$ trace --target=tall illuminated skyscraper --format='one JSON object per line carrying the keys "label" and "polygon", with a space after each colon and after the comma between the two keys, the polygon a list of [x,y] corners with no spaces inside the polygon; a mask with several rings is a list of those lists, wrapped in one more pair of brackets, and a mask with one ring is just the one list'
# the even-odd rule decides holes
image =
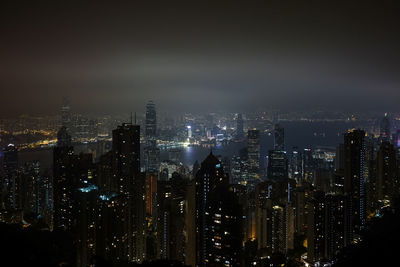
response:
{"label": "tall illuminated skyscraper", "polygon": [[390,127],[391,129],[389,118],[387,113],[386,112],[383,118],[380,123],[380,139],[383,141],[389,141],[391,137],[391,132]]}
{"label": "tall illuminated skyscraper", "polygon": [[240,224],[241,220],[241,210],[237,199],[233,192],[229,187],[229,178],[224,172],[221,162],[211,153],[202,163],[200,170],[197,172],[195,180],[195,208],[194,212],[195,220],[193,225],[187,225],[188,233],[194,230],[195,242],[188,253],[195,254],[194,261],[189,263],[193,266],[218,266],[222,264],[225,266],[238,266],[239,262],[239,254],[241,243],[241,228]]}
{"label": "tall illuminated skyscraper", "polygon": [[201,164],[201,169],[196,173],[196,178],[195,213],[195,221],[196,243],[195,247],[196,255],[196,265],[204,265],[207,257],[206,243],[207,229],[208,231],[205,214],[207,208],[209,192],[215,188],[221,183],[227,183],[228,178],[223,171],[223,168],[220,161],[211,153]]}
{"label": "tall illuminated skyscraper", "polygon": [[308,205],[312,205],[309,210],[307,238],[308,242],[308,260],[315,262],[323,260],[332,260],[344,246],[344,224],[345,212],[344,207],[345,199],[343,195],[339,194],[331,194],[333,193],[326,194],[321,191],[316,191],[312,193],[312,198]]}
{"label": "tall illuminated skyscraper", "polygon": [[76,226],[76,215],[77,209],[76,205],[77,189],[85,182],[92,182],[93,176],[93,165],[92,154],[86,154],[82,153],[78,155],[74,155],[74,150],[70,143],[71,139],[66,129],[66,127],[62,126],[57,135],[57,145],[53,151],[53,177],[54,199],[54,228],[62,228],[68,231],[74,231],[74,227]]}
{"label": "tall illuminated skyscraper", "polygon": [[73,176],[73,171],[72,169],[74,161],[73,156],[73,148],[70,143],[71,138],[68,133],[64,125],[59,131],[57,136],[58,138],[57,145],[53,151],[53,176],[54,198],[54,228],[63,228],[67,230],[72,230],[73,224],[73,195],[76,188],[76,182]]}
{"label": "tall illuminated skyscraper", "polygon": [[160,165],[160,151],[157,147],[157,121],[156,110],[155,105],[153,101],[149,101],[146,107],[146,120],[145,129],[146,145],[144,149],[144,159],[145,171],[158,174]]}
{"label": "tall illuminated skyscraper", "polygon": [[151,100],[147,103],[146,108],[146,114],[145,133],[146,139],[147,141],[154,140],[156,139],[157,131],[157,121],[156,110],[154,102]]}
{"label": "tall illuminated skyscraper", "polygon": [[237,116],[236,134],[237,139],[243,139],[244,135],[244,133],[243,118],[241,113],[240,112]]}
{"label": "tall illuminated skyscraper", "polygon": [[129,189],[133,183],[135,178],[139,175],[140,171],[140,125],[133,125],[124,123],[116,128],[112,133],[112,150],[114,154],[114,170],[116,171],[119,187],[118,191],[122,193],[128,192]]}
{"label": "tall illuminated skyscraper", "polygon": [[310,183],[313,183],[314,181],[315,161],[313,157],[313,151],[310,149],[312,148],[305,148],[303,151],[302,155],[303,157],[302,169],[303,175],[303,181]]}
{"label": "tall illuminated skyscraper", "polygon": [[285,151],[277,150],[270,150],[269,152],[268,165],[267,171],[268,175],[268,179],[278,181],[282,181],[288,178],[288,163],[287,156]]}
{"label": "tall illuminated skyscraper", "polygon": [[145,213],[145,177],[140,172],[140,126],[129,123],[125,123],[113,130],[113,144],[112,148],[113,158],[113,177],[117,182],[118,193],[121,194],[127,203],[127,207],[122,216],[126,222],[124,230],[126,233],[126,240],[119,240],[123,243],[123,247],[127,259],[141,263],[145,256],[145,239],[144,235]]}
{"label": "tall illuminated skyscraper", "polygon": [[260,170],[259,166],[260,162],[260,145],[259,134],[260,136],[259,130],[254,129],[248,131],[248,186],[250,190],[254,189],[256,183],[258,182],[259,178],[259,174]]}
{"label": "tall illuminated skyscraper", "polygon": [[169,181],[160,181],[158,185],[157,203],[158,207],[157,211],[158,215],[157,225],[158,243],[158,253],[159,258],[179,261],[184,263],[185,259],[185,225],[186,201],[185,197],[187,189],[188,180],[176,173]]}
{"label": "tall illuminated skyscraper", "polygon": [[242,233],[242,211],[236,194],[226,185],[220,184],[209,193],[207,205],[205,213],[205,223],[206,227],[205,238],[205,262],[204,266],[240,266],[240,256],[241,246],[243,238]]}
{"label": "tall illuminated skyscraper", "polygon": [[274,131],[274,149],[277,150],[285,150],[284,137],[284,128],[279,125],[280,124],[275,124]]}
{"label": "tall illuminated skyscraper", "polygon": [[377,200],[382,202],[387,201],[393,200],[394,196],[400,194],[398,193],[397,162],[396,155],[396,151],[394,147],[391,143],[387,142],[382,142],[379,148],[377,156],[377,170],[378,176],[376,188],[377,192]]}
{"label": "tall illuminated skyscraper", "polygon": [[3,194],[2,199],[4,202],[4,207],[9,210],[16,210],[21,208],[20,197],[20,189],[21,185],[18,172],[18,152],[17,147],[13,144],[9,144],[3,152],[4,154],[3,165],[4,175],[1,180],[2,186],[0,196]]}
{"label": "tall illuminated skyscraper", "polygon": [[360,231],[364,228],[366,220],[366,212],[365,210],[366,206],[365,183],[364,175],[365,159],[365,132],[362,130],[354,130],[345,134],[344,139],[344,158],[345,162],[344,169],[344,188],[345,196],[347,197],[346,202],[345,233],[345,241],[347,245],[359,239]]}
{"label": "tall illuminated skyscraper", "polygon": [[98,187],[86,181],[82,186],[78,188],[75,194],[75,221],[76,219],[75,233],[77,244],[77,266],[81,267],[88,266],[91,260],[96,253],[96,229],[101,229],[99,224],[98,201],[99,203],[98,194]]}
{"label": "tall illuminated skyscraper", "polygon": [[284,128],[280,127],[277,123],[274,128],[274,150],[269,150],[268,164],[267,171],[268,179],[277,181],[287,179],[289,174],[288,167],[288,159],[286,153],[284,150]]}
{"label": "tall illuminated skyscraper", "polygon": [[301,152],[297,147],[293,147],[290,157],[289,164],[290,164],[289,171],[289,178],[294,179],[298,182],[296,183],[301,183],[302,181],[302,156]]}
{"label": "tall illuminated skyscraper", "polygon": [[68,98],[64,97],[62,101],[61,112],[61,126],[64,126],[69,133],[73,132],[72,131],[72,118],[70,108],[70,103]]}

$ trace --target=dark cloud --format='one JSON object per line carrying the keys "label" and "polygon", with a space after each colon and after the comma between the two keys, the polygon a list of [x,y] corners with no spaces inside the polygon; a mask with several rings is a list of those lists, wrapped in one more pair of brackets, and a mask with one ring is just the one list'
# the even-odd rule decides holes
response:
{"label": "dark cloud", "polygon": [[153,99],[164,109],[249,109],[257,107],[292,108],[309,108],[320,107],[340,109],[367,109],[372,106],[392,110],[397,108],[396,100],[400,83],[400,65],[399,4],[395,1],[352,1],[328,3],[324,1],[269,1],[246,3],[203,1],[170,2],[145,4],[134,1],[127,3],[116,2],[102,3],[95,2],[75,3],[69,1],[45,2],[21,2],[15,1],[1,9],[0,76],[1,98],[3,103],[0,107],[1,114],[11,114],[23,112],[56,112],[63,95],[71,97],[74,109],[84,111],[111,111],[142,110],[147,99]]}

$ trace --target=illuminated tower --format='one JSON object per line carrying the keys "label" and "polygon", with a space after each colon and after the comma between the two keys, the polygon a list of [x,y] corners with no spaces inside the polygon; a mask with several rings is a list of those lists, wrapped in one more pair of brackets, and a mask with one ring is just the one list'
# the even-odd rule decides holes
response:
{"label": "illuminated tower", "polygon": [[127,202],[127,207],[122,216],[127,224],[124,227],[127,236],[123,243],[126,258],[140,263],[144,259],[145,253],[145,239],[144,235],[145,213],[145,206],[144,202],[145,194],[145,177],[140,172],[140,126],[129,123],[124,123],[112,131],[113,137],[113,144],[112,148],[113,158],[112,168],[113,176],[117,183],[117,190],[123,200]]}
{"label": "illuminated tower", "polygon": [[244,135],[244,129],[243,122],[243,118],[241,113],[239,113],[237,117],[237,121],[236,134],[237,139],[243,139]]}
{"label": "illuminated tower", "polygon": [[146,108],[146,115],[145,134],[146,138],[148,141],[155,140],[156,138],[157,131],[157,127],[156,110],[154,102],[151,100],[147,103]]}
{"label": "illuminated tower", "polygon": [[219,184],[209,193],[205,214],[205,235],[203,246],[205,246],[205,251],[204,266],[239,266],[240,262],[239,257],[241,249],[242,239],[242,213],[238,198],[234,192],[227,185]]}
{"label": "illuminated tower", "polygon": [[85,182],[92,182],[93,176],[92,154],[84,154],[74,155],[74,151],[70,141],[71,139],[64,125],[59,131],[58,134],[57,146],[53,149],[53,177],[54,199],[54,228],[62,228],[68,231],[73,231],[75,226],[76,216],[76,197],[77,189]]}
{"label": "illuminated tower", "polygon": [[398,194],[397,187],[398,189],[397,180],[397,168],[396,151],[391,143],[383,141],[380,145],[377,156],[377,166],[378,178],[376,187],[377,191],[377,199],[382,202],[389,201],[393,200],[394,195]]}
{"label": "illuminated tower", "polygon": [[88,266],[93,256],[96,255],[96,229],[99,228],[98,221],[99,216],[98,211],[98,187],[88,182],[77,189],[75,196],[75,212],[76,226],[75,228],[77,252],[77,266]]}
{"label": "illuminated tower", "polygon": [[1,182],[3,187],[0,194],[5,194],[1,197],[4,205],[4,208],[11,210],[16,210],[21,208],[20,197],[20,182],[18,171],[18,152],[17,148],[14,144],[10,144],[3,150],[4,156],[3,163],[4,177]]}
{"label": "illuminated tower", "polygon": [[191,139],[192,137],[192,129],[191,125],[188,125],[187,128],[187,133],[188,139]]}
{"label": "illuminated tower", "polygon": [[71,139],[67,131],[65,125],[59,130],[57,144],[53,151],[53,177],[54,199],[54,228],[63,228],[67,230],[72,230],[73,224],[73,195],[76,188],[76,180],[73,173],[74,158],[73,157],[73,148],[70,142]]}
{"label": "illuminated tower", "polygon": [[271,215],[272,213],[272,193],[273,183],[265,181],[257,184],[255,192],[255,202],[256,234],[254,238],[257,240],[258,249],[270,249],[272,241]]}
{"label": "illuminated tower", "polygon": [[254,189],[255,185],[259,179],[259,174],[260,168],[259,170],[260,158],[260,147],[259,134],[259,130],[254,129],[248,131],[248,186],[250,190]]}
{"label": "illuminated tower", "polygon": [[310,148],[305,148],[303,152],[303,160],[302,167],[303,177],[303,181],[310,183],[313,183],[314,181],[315,162],[312,151]]}
{"label": "illuminated tower", "polygon": [[274,131],[274,149],[277,150],[285,150],[284,137],[284,128],[279,125],[280,124],[275,124]]}
{"label": "illuminated tower", "polygon": [[175,173],[171,179],[167,181],[160,181],[158,185],[158,225],[157,229],[158,239],[158,248],[159,258],[173,260],[181,262],[185,262],[185,228],[186,198],[185,199],[187,188],[188,180]]}
{"label": "illuminated tower", "polygon": [[295,179],[298,184],[300,184],[302,181],[302,156],[301,152],[297,147],[293,147],[292,154],[291,152],[290,159],[290,165],[289,169],[290,169],[289,175],[291,179]]}
{"label": "illuminated tower", "polygon": [[70,108],[70,103],[68,98],[64,97],[62,101],[61,112],[61,126],[64,126],[69,133],[73,132],[72,131],[72,120]]}
{"label": "illuminated tower", "polygon": [[286,152],[281,150],[269,150],[268,166],[267,170],[268,174],[268,179],[278,181],[283,181],[288,178],[288,162],[286,154]]}
{"label": "illuminated tower", "polygon": [[309,209],[308,228],[307,236],[308,242],[308,260],[315,262],[327,259],[331,261],[344,246],[344,224],[345,212],[344,207],[345,199],[343,195],[337,194],[325,194],[321,191],[317,191],[313,193],[312,201],[310,201],[311,209]]}
{"label": "illuminated tower", "polygon": [[345,134],[344,139],[344,192],[347,197],[346,206],[346,214],[345,223],[346,227],[345,232],[345,241],[347,245],[359,239],[359,235],[365,224],[366,218],[366,214],[365,210],[366,204],[364,172],[365,162],[365,132],[362,130],[354,130]]}
{"label": "illuminated tower", "polygon": [[122,193],[128,193],[130,189],[134,182],[134,180],[140,172],[140,125],[135,125],[123,123],[122,125],[117,127],[112,133],[112,149],[114,156],[114,167],[115,173],[119,186],[118,191]]}
{"label": "illuminated tower", "polygon": [[24,212],[33,212],[37,214],[42,211],[41,207],[40,194],[41,187],[40,166],[40,161],[33,161],[31,162],[26,162],[24,165],[23,170],[21,174],[21,189],[22,207]]}
{"label": "illuminated tower", "polygon": [[188,231],[196,230],[195,231],[196,240],[194,250],[196,254],[196,266],[202,266],[206,265],[208,259],[210,259],[210,254],[214,255],[210,250],[208,243],[211,232],[209,217],[210,213],[209,209],[218,208],[214,205],[219,205],[218,203],[208,201],[213,198],[210,196],[210,192],[213,192],[220,185],[228,186],[229,180],[228,176],[225,173],[220,161],[211,153],[201,164],[201,169],[197,172],[195,180],[196,181],[195,192],[195,229],[188,229]]}
{"label": "illuminated tower", "polygon": [[98,217],[96,222],[98,226],[96,230],[96,254],[107,260],[123,260],[132,259],[130,248],[127,244],[127,235],[132,233],[130,229],[131,224],[131,220],[127,220],[127,215],[130,214],[129,202],[126,195],[113,192],[103,192],[99,195],[97,203]]}
{"label": "illuminated tower", "polygon": [[390,139],[391,132],[390,129],[390,123],[387,112],[385,114],[382,120],[381,119],[380,128],[380,139],[383,141],[389,141]]}
{"label": "illuminated tower", "polygon": [[146,107],[146,120],[145,129],[146,145],[144,149],[144,163],[146,172],[158,173],[160,164],[160,151],[157,147],[157,125],[156,110],[155,105],[153,101],[149,101]]}

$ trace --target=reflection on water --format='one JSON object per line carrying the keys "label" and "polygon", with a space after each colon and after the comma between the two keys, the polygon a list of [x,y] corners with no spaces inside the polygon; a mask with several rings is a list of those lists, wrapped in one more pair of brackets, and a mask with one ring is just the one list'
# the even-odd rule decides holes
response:
{"label": "reflection on water", "polygon": [[[350,128],[358,127],[355,125],[351,125],[350,123],[340,122],[282,122],[280,123],[285,129],[285,138],[286,148],[289,152],[295,145],[300,149],[308,147],[325,146],[336,147],[338,144],[343,142],[343,134]],[[33,151],[21,151],[19,154],[19,164],[23,165],[26,161],[39,160],[43,169],[50,169],[52,164],[52,148],[46,148]],[[181,161],[186,165],[191,166],[197,159],[199,162],[203,161],[210,152],[211,148],[199,147],[188,147],[182,150],[180,157]],[[246,142],[237,143],[234,142],[211,149],[215,155],[226,156],[230,158],[235,155],[238,155],[240,149],[247,146]],[[260,135],[260,158],[265,157],[269,150],[273,148],[273,135],[269,135],[265,133]],[[168,151],[161,151],[161,160],[169,160]],[[75,148],[81,152],[89,152],[87,146],[79,147]]]}
{"label": "reflection on water", "polygon": [[[286,148],[289,152],[296,145],[299,149],[320,146],[336,147],[338,144],[343,142],[343,135],[341,135],[354,126],[344,122],[282,122],[280,123],[285,129],[285,140]],[[191,166],[197,160],[200,162],[204,160],[210,152],[211,149],[198,146],[194,147],[188,147],[182,150],[181,157],[181,161],[186,165]],[[211,150],[216,155],[231,157],[238,154],[240,149],[247,146],[247,142],[236,143],[238,142],[232,142],[228,144],[219,146]],[[273,135],[265,133],[260,135],[260,158],[265,157],[270,149],[273,149]],[[168,160],[168,152],[164,151],[161,154],[161,160]]]}

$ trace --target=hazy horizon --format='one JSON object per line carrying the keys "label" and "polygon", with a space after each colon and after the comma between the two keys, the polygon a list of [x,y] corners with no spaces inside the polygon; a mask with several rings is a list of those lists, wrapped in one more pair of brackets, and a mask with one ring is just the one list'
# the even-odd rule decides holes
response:
{"label": "hazy horizon", "polygon": [[69,3],[15,2],[2,8],[1,17],[2,41],[0,45],[0,82],[1,114],[8,115],[24,113],[48,114],[59,110],[62,96],[68,96],[76,112],[124,112],[144,110],[145,103],[152,98],[161,110],[196,112],[206,110],[242,111],[267,108],[289,110],[313,110],[317,109],[359,111],[377,110],[397,111],[400,80],[400,66],[399,3],[380,3],[365,1],[302,4],[298,2],[209,3],[173,2],[154,4],[132,3],[105,4],[101,3]]}

